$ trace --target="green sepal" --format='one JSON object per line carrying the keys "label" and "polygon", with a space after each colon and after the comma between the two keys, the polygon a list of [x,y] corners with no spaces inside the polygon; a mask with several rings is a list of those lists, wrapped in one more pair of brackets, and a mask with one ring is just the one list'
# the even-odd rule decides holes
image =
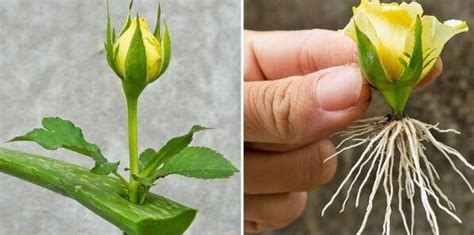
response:
{"label": "green sepal", "polygon": [[162,36],[161,31],[161,26],[162,22],[161,17],[162,13],[161,12],[161,5],[159,4],[157,12],[157,18],[155,26],[154,35],[160,42],[162,49],[162,63],[161,63],[159,72],[158,76],[154,79],[151,81],[154,81],[160,77],[161,75],[165,73],[169,65],[171,57],[171,41],[168,27],[166,22],[167,21],[163,22],[164,26],[164,31]]}
{"label": "green sepal", "polygon": [[159,73],[157,77],[158,78],[163,74],[165,73],[169,65],[171,57],[171,41],[168,27],[166,22],[164,22],[164,31],[163,36],[161,41],[162,53],[163,58]]}
{"label": "green sepal", "polygon": [[0,148],[0,171],[48,189],[57,193],[75,200],[98,215],[116,226],[127,234],[132,235],[165,234],[174,235],[183,234],[195,218],[197,210],[185,206],[155,194],[149,193],[140,206],[127,201],[127,190],[119,180],[114,177],[92,174],[85,168],[54,159],[33,155],[26,153]]}
{"label": "green sepal", "polygon": [[359,63],[361,67],[362,72],[364,76],[372,86],[379,90],[385,89],[393,85],[393,83],[388,76],[379,58],[376,48],[372,43],[368,37],[360,30],[354,21],[357,39],[357,50],[359,59]]}
{"label": "green sepal", "polygon": [[152,182],[160,178],[162,178],[172,174],[176,174],[188,177],[203,179],[218,179],[227,178],[238,172],[237,168],[221,154],[211,149],[202,147],[186,147],[177,154],[165,161],[161,167],[156,170],[154,174],[150,177]]}
{"label": "green sepal", "polygon": [[420,78],[423,70],[423,63],[424,61],[422,45],[422,24],[421,19],[418,15],[415,25],[415,40],[414,45],[413,52],[410,57],[410,61],[408,65],[404,71],[401,77],[397,82],[405,86],[411,86],[413,89],[417,84]]}
{"label": "green sepal", "polygon": [[383,96],[390,106],[392,110],[393,114],[396,118],[402,118],[404,115],[405,108],[408,101],[422,74],[424,61],[423,55],[422,42],[422,22],[420,17],[418,15],[415,25],[415,39],[413,51],[410,57],[410,61],[404,71],[400,79],[395,82],[394,86],[384,90],[381,90]]}
{"label": "green sepal", "polygon": [[119,36],[122,36],[125,31],[130,27],[131,23],[131,10],[133,6],[133,0],[130,0],[129,4],[127,17],[125,21],[125,23],[123,27],[120,32]]}
{"label": "green sepal", "polygon": [[154,34],[155,38],[157,38],[160,42],[161,40],[161,6],[159,3],[157,13],[157,18],[155,26]]}
{"label": "green sepal", "polygon": [[42,120],[43,128],[38,128],[33,130],[22,136],[15,137],[8,142],[25,141],[29,141],[34,142],[46,149],[51,150],[55,150],[62,148],[87,156],[95,161],[95,165],[91,172],[102,175],[107,175],[117,170],[119,163],[111,163],[103,156],[98,146],[85,140],[81,129],[75,126],[72,122],[56,117],[47,117]]}
{"label": "green sepal", "polygon": [[140,24],[140,19],[137,15],[136,19],[137,21],[137,26],[133,36],[131,40],[129,48],[126,56],[124,70],[124,81],[138,86],[146,86],[147,82],[147,64],[146,49],[143,41],[141,29]]}
{"label": "green sepal", "polygon": [[194,134],[201,131],[210,129],[199,125],[194,125],[187,134],[181,136],[175,137],[171,139],[157,152],[150,150],[143,152],[139,159],[139,164],[143,166],[143,170],[144,169],[140,175],[143,178],[145,178],[153,173],[162,163],[171,158],[182,150],[189,145],[192,141]]}
{"label": "green sepal", "polygon": [[106,40],[104,44],[104,48],[106,53],[106,58],[109,65],[116,74],[119,75],[116,71],[115,64],[115,58],[114,45],[116,39],[115,34],[115,29],[111,27],[110,13],[109,6],[109,1],[107,0],[106,4],[107,6],[107,17],[106,36]]}
{"label": "green sepal", "polygon": [[418,15],[415,25],[415,41],[412,55],[405,53],[406,56],[409,60],[409,64],[402,59],[400,60],[405,69],[402,75],[399,79],[393,81],[388,78],[381,62],[380,61],[375,47],[364,33],[360,31],[356,24],[357,44],[359,56],[359,61],[363,74],[370,84],[380,91],[392,110],[393,114],[396,118],[402,118],[404,115],[404,111],[409,98],[420,79],[423,69],[423,61],[424,63],[422,44],[422,24],[421,19]]}

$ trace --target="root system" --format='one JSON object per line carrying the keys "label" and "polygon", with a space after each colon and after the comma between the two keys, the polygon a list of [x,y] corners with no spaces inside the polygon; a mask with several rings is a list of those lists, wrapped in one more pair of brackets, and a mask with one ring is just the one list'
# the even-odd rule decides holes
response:
{"label": "root system", "polygon": [[[415,201],[417,197],[421,200],[425,213],[427,221],[434,235],[440,233],[437,219],[433,206],[438,207],[461,224],[461,220],[454,214],[455,206],[437,184],[440,177],[435,167],[430,160],[432,156],[428,157],[425,151],[428,144],[434,146],[449,163],[452,168],[464,181],[472,193],[474,193],[473,187],[456,165],[454,159],[460,162],[474,171],[474,166],[469,163],[457,150],[439,141],[433,136],[432,132],[460,134],[455,130],[451,129],[443,130],[436,125],[427,124],[407,116],[399,120],[386,116],[381,116],[358,121],[347,130],[340,133],[344,138],[337,148],[338,152],[326,159],[326,161],[347,150],[365,145],[365,149],[322,212],[322,216],[341,192],[345,185],[352,181],[348,187],[346,196],[340,212],[344,211],[347,202],[356,183],[360,181],[359,187],[356,194],[356,208],[359,204],[361,193],[372,175],[375,175],[364,218],[357,234],[361,234],[366,226],[370,214],[373,208],[373,200],[381,186],[386,198],[386,211],[383,226],[383,234],[390,234],[390,220],[392,213],[392,201],[394,197],[398,197],[398,211],[401,216],[406,234],[414,234],[415,208]],[[409,205],[403,205],[404,198],[408,199]]]}

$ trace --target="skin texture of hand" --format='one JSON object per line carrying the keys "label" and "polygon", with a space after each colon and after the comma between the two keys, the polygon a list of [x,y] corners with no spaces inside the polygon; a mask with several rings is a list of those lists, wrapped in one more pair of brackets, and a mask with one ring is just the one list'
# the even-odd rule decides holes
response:
{"label": "skin texture of hand", "polygon": [[[262,32],[244,31],[244,139],[245,143],[244,158],[244,224],[245,232],[254,233],[285,227],[299,217],[306,207],[307,192],[328,182],[336,172],[336,158],[323,164],[323,160],[334,153],[334,146],[328,139],[331,135],[345,128],[360,117],[369,106],[371,95],[371,88],[362,76],[357,61],[354,41],[337,32],[325,30],[307,30],[303,31],[288,31]],[[442,67],[441,59],[431,73],[418,87],[423,87],[440,74]]]}

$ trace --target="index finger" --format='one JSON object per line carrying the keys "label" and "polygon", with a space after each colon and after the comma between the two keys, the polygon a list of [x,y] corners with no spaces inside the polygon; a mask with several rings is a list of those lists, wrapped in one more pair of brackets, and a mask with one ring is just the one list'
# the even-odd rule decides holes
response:
{"label": "index finger", "polygon": [[294,76],[302,76],[323,69],[342,65],[358,61],[354,42],[349,38],[335,31],[316,29],[311,30],[289,31],[256,32],[254,31],[244,31],[244,79],[247,81],[274,80]]}
{"label": "index finger", "polygon": [[[245,55],[244,64],[244,77],[245,81],[275,80],[293,76],[299,76],[308,74],[323,69],[343,65],[348,63],[357,62],[357,56],[355,43],[349,38],[335,31],[318,29],[311,30],[259,32],[246,30],[244,33],[244,49]],[[439,58],[433,69],[418,87],[418,89],[426,87],[430,83],[439,76],[443,68],[441,58]]]}

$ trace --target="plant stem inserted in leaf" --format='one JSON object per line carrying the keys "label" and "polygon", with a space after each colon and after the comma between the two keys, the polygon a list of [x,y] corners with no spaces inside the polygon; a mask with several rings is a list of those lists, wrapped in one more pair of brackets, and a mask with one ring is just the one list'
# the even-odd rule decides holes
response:
{"label": "plant stem inserted in leaf", "polygon": [[[138,105],[139,97],[147,85],[157,80],[167,70],[171,56],[171,40],[166,22],[161,20],[161,8],[158,8],[155,32],[151,33],[145,19],[138,16],[132,20],[129,15],[134,1],[130,1],[126,23],[117,38],[115,32],[111,25],[110,14],[107,0],[107,37],[104,45],[108,64],[121,80],[127,104],[128,118],[129,165],[130,175],[128,182],[118,171],[119,162],[110,162],[102,153],[98,146],[86,140],[80,128],[75,126],[72,122],[58,117],[49,117],[43,119],[41,128],[37,128],[10,141],[29,141],[34,142],[49,150],[66,149],[86,156],[95,162],[94,167],[90,170],[60,161],[0,149],[0,172],[5,172],[72,198],[123,230],[125,234],[182,234],[195,217],[196,210],[185,207],[174,202],[148,192],[158,179],[174,174],[201,179],[221,179],[230,177],[239,171],[223,155],[211,149],[203,147],[189,147],[194,134],[207,128],[195,124],[186,135],[171,138],[159,151],[149,148],[138,157]],[[116,178],[108,176],[112,173]]]}
{"label": "plant stem inserted in leaf", "polygon": [[138,190],[139,182],[134,179],[133,175],[139,175],[140,171],[139,169],[138,152],[138,100],[140,92],[130,92],[130,88],[124,86],[126,96],[128,116],[128,131],[129,151],[130,173],[129,196],[129,200],[134,203],[138,203],[140,196]]}

